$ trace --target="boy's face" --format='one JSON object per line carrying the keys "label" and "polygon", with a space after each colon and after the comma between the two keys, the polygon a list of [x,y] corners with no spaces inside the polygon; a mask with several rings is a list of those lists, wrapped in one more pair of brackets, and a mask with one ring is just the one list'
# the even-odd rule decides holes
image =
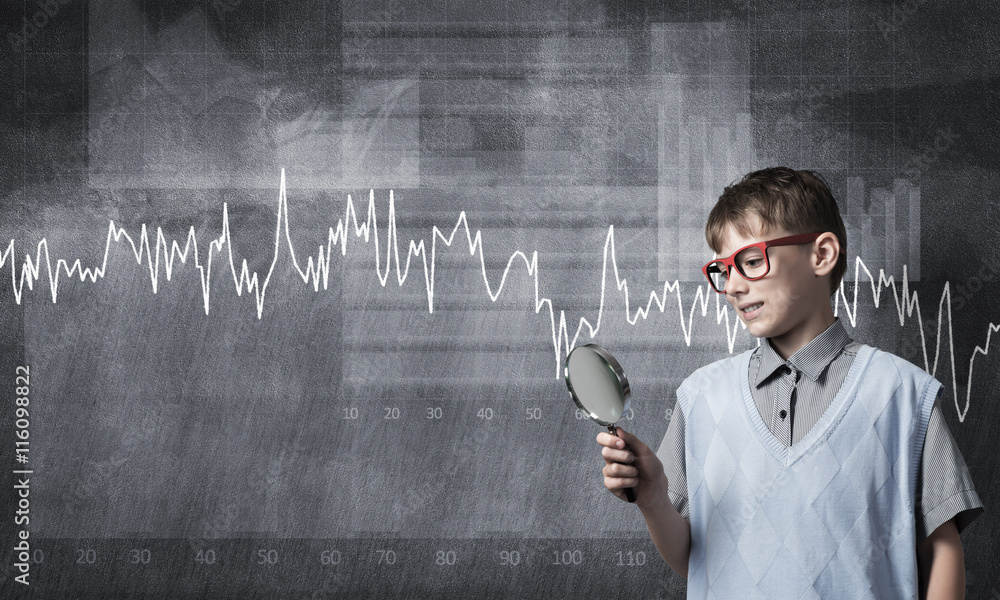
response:
{"label": "boy's face", "polygon": [[[823,308],[830,309],[828,280],[814,273],[812,257],[812,243],[802,245],[767,248],[769,269],[762,279],[748,281],[735,269],[731,269],[725,290],[725,296],[752,334],[757,337],[771,338],[772,344],[780,353],[783,348],[790,354],[810,341],[829,325]],[[774,228],[765,232],[758,215],[750,215],[746,221],[754,237],[744,237],[730,224],[726,229],[720,256],[727,257],[746,245],[792,235],[783,229]]]}

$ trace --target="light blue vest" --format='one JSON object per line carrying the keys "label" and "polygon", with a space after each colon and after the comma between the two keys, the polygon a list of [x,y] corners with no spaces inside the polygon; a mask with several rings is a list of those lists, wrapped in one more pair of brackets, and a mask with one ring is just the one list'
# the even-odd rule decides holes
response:
{"label": "light blue vest", "polygon": [[743,598],[821,598],[850,599],[917,598],[916,538],[914,508],[918,467],[929,416],[941,384],[929,374],[901,358],[865,345],[860,349],[839,392],[824,415],[800,442],[786,447],[767,429],[752,398],[748,378],[750,351],[699,368],[678,387],[677,396],[685,418],[685,450],[691,526],[691,544],[686,597],[728,600]]}

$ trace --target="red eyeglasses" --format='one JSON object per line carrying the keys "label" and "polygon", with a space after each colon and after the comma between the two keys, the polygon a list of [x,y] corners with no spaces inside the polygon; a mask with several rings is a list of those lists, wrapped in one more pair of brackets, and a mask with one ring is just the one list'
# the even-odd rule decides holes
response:
{"label": "red eyeglasses", "polygon": [[767,248],[772,247],[803,244],[815,241],[823,233],[815,233],[799,234],[751,244],[739,249],[729,257],[715,259],[703,266],[703,272],[715,291],[719,293],[724,293],[730,270],[734,265],[743,278],[750,281],[761,279],[769,272],[769,265]]}

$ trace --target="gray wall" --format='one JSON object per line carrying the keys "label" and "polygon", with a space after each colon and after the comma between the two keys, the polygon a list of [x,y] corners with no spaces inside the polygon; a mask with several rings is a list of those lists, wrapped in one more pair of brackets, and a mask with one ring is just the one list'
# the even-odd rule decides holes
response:
{"label": "gray wall", "polygon": [[[30,366],[31,533],[34,595],[140,594],[160,595],[336,597],[339,593],[561,596],[604,590],[634,597],[683,597],[684,585],[655,554],[638,511],[615,500],[602,486],[595,425],[576,416],[558,370],[568,348],[593,339],[619,357],[632,383],[634,416],[624,425],[655,448],[666,428],[677,384],[696,367],[757,344],[698,278],[709,253],[701,230],[720,189],[750,169],[779,164],[820,171],[832,185],[848,227],[849,275],[836,309],[852,336],[923,365],[945,384],[944,412],[988,511],[963,534],[970,599],[998,593],[995,519],[997,362],[997,201],[997,8],[993,3],[764,1],[627,3],[571,0],[542,10],[533,3],[269,2],[230,0],[53,2],[4,8],[0,241],[5,247],[0,273],[3,373]],[[0,414],[4,455],[15,445],[13,401]],[[16,553],[6,551],[1,586],[28,593],[12,580]],[[22,528],[3,516],[5,548]],[[3,493],[4,516],[16,511],[16,496]]]}

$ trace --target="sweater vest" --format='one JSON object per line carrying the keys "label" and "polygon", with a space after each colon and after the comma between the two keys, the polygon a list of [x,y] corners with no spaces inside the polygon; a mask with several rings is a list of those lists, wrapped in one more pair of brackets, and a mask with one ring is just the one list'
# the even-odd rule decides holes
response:
{"label": "sweater vest", "polygon": [[834,400],[815,426],[800,442],[787,447],[768,430],[752,398],[747,375],[752,350],[699,368],[678,387],[677,396],[686,421],[685,448],[691,531],[687,597],[729,600],[744,598],[821,598],[854,599],[917,598],[915,509],[918,468],[929,417],[942,383],[906,360],[863,344]]}

